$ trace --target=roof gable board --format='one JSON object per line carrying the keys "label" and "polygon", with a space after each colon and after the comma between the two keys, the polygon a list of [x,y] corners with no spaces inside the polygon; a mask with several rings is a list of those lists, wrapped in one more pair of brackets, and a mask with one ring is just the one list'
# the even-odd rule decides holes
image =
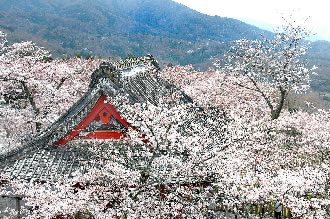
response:
{"label": "roof gable board", "polygon": [[[59,140],[55,145],[62,145],[66,143],[74,138],[79,138],[79,134],[83,132],[89,133],[85,136],[81,136],[81,138],[90,139],[118,139],[124,136],[125,134],[123,129],[128,128],[129,124],[125,120],[121,118],[119,114],[116,110],[111,104],[107,102],[106,96],[102,93],[98,101],[85,118],[70,132],[64,137]],[[99,126],[102,127],[103,125],[103,130],[86,130],[86,128],[91,127],[88,129],[96,129],[97,124],[92,125],[93,121],[95,123],[100,123]],[[117,123],[116,125],[119,126],[117,129],[110,129],[106,127],[111,125],[116,126],[110,122],[113,121],[112,123]]]}

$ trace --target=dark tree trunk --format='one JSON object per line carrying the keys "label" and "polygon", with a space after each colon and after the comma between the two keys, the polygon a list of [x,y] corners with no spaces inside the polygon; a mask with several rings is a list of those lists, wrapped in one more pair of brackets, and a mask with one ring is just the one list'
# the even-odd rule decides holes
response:
{"label": "dark tree trunk", "polygon": [[285,100],[287,95],[287,91],[282,89],[281,87],[280,89],[280,93],[281,93],[280,97],[280,101],[275,110],[271,110],[271,116],[272,120],[278,119],[283,108]]}

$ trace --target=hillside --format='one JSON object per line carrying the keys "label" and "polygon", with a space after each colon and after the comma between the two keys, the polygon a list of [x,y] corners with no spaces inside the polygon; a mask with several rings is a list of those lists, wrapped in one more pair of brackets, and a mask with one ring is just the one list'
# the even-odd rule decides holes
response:
{"label": "hillside", "polygon": [[313,89],[320,92],[330,93],[330,43],[327,41],[317,41],[312,43],[311,44],[311,48],[312,47],[309,52],[308,58],[310,59],[310,63],[317,66],[319,68],[315,71],[319,74],[317,76],[313,78],[312,84],[312,89]]}
{"label": "hillside", "polygon": [[[71,56],[75,55],[86,56],[91,55],[107,57],[125,58],[129,54],[141,56],[151,52],[163,66],[169,63],[176,64],[193,64],[198,68],[205,69],[212,65],[212,57],[218,57],[226,51],[232,41],[245,37],[249,39],[254,39],[260,37],[260,33],[270,37],[271,33],[234,19],[205,15],[178,3],[168,0],[74,0],[70,1],[64,0],[0,0],[0,30],[5,31],[11,42],[31,40],[50,50],[55,57]],[[330,93],[329,83],[330,79],[330,62],[329,55],[330,43],[323,41],[313,43],[310,56],[312,63],[320,66],[318,72],[320,76],[313,81],[313,89]]]}
{"label": "hillside", "polygon": [[166,63],[170,62],[176,64],[199,64],[206,61],[211,57],[224,51],[224,44],[243,37],[252,38],[258,37],[262,30],[234,19],[205,15],[170,0],[128,0],[124,1],[114,0],[94,1],[76,0],[72,1],[60,0],[51,1],[39,0],[28,0],[6,1],[2,0],[0,6],[0,28],[8,33],[11,41],[32,40],[50,49],[55,56],[80,54],[85,55],[89,53],[102,56],[118,56],[123,58],[129,53],[140,55],[147,53],[155,54],[156,58]]}

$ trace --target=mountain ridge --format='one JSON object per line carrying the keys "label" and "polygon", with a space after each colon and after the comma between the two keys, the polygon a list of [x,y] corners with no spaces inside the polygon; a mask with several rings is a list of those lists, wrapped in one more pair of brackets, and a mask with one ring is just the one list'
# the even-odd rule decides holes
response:
{"label": "mountain ridge", "polygon": [[[51,42],[53,41],[50,35],[54,34],[57,28],[62,27],[62,30],[69,30],[80,32],[80,34],[91,34],[95,36],[121,35],[128,34],[144,34],[154,36],[168,37],[177,40],[191,41],[208,40],[212,40],[218,42],[228,42],[229,40],[238,39],[242,37],[253,38],[257,37],[262,30],[234,19],[215,16],[210,16],[200,13],[181,4],[168,0],[127,0],[123,1],[113,0],[98,1],[74,0],[69,3],[65,0],[56,0],[51,2],[40,0],[19,0],[13,1],[3,0],[0,9],[2,16],[0,20],[0,25],[5,29],[11,32],[21,32],[36,35],[42,30],[44,35],[43,38]],[[82,49],[72,45],[72,49]],[[12,17],[12,19],[3,19],[6,17]],[[10,22],[15,20],[19,22]]]}

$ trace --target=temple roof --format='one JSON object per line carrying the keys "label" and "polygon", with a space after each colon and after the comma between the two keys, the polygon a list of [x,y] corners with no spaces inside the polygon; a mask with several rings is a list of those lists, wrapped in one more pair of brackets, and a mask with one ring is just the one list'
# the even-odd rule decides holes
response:
{"label": "temple roof", "polygon": [[[156,73],[159,69],[158,62],[150,55],[143,57],[109,63],[102,63],[98,69],[93,72],[88,91],[65,113],[34,140],[21,147],[0,156],[0,168],[10,178],[44,180],[51,179],[58,174],[65,176],[69,176],[75,168],[81,168],[80,163],[82,160],[91,159],[91,155],[87,154],[76,149],[65,146],[57,147],[53,145],[65,136],[85,118],[102,95],[113,97],[120,95],[127,96],[132,103],[143,102],[149,102],[157,106],[160,97],[167,95],[176,90],[176,87],[158,77]],[[192,101],[189,97],[183,94],[185,101]]]}
{"label": "temple roof", "polygon": [[1,164],[2,173],[10,179],[20,179],[38,181],[51,181],[55,180],[59,177],[71,177],[73,172],[78,169],[85,168],[92,165],[89,161],[93,161],[93,157],[91,153],[77,149],[67,146],[56,147],[52,146],[45,147],[36,147],[24,153],[18,153],[10,158],[6,160],[5,165]]}

